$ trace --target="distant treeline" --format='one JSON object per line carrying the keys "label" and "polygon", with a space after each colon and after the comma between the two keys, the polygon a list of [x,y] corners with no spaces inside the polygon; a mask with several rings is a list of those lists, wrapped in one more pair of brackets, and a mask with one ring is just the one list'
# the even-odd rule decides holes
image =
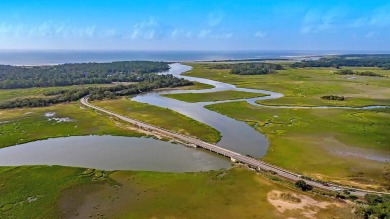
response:
{"label": "distant treeline", "polygon": [[246,63],[226,64],[222,64],[210,65],[210,67],[208,68],[215,69],[231,69],[230,72],[231,74],[248,75],[257,75],[268,74],[277,73],[277,70],[282,70],[283,66],[279,64],[265,63],[260,63],[256,62],[258,63]]}
{"label": "distant treeline", "polygon": [[172,87],[170,88],[182,86],[190,85],[194,84],[187,80],[178,78],[171,75],[162,75],[152,74],[148,79],[143,81],[136,84],[123,85],[119,85],[110,87],[95,87],[76,89],[66,90],[62,90],[46,92],[45,95],[49,97],[35,98],[21,98],[0,103],[0,109],[12,108],[35,107],[41,107],[64,102],[76,101],[85,96],[89,95],[90,100],[99,100],[108,98],[111,99],[117,98],[119,96],[123,96],[136,94],[153,90],[154,89]]}
{"label": "distant treeline", "polygon": [[[289,59],[287,58],[256,58],[252,59],[232,59],[218,60],[206,61],[209,62],[219,63],[230,62],[252,62],[269,61],[289,61]],[[195,61],[198,62],[206,62],[204,61]]]}
{"label": "distant treeline", "polygon": [[360,72],[358,71],[354,71],[350,69],[342,69],[344,70],[340,70],[336,72],[335,73],[335,74],[344,75],[354,75],[363,76],[380,77],[385,77],[385,76],[380,74],[369,71],[364,71]]}
{"label": "distant treeline", "polygon": [[122,62],[102,63],[89,63],[67,64],[47,66],[33,66],[29,67],[23,66],[0,65],[0,89],[26,88],[35,87],[43,87],[64,86],[86,84],[99,84],[115,82],[137,82],[147,80],[149,76],[149,73],[154,73],[168,70],[169,66],[168,63],[162,62],[140,61],[120,61]]}
{"label": "distant treeline", "polygon": [[331,67],[338,68],[343,66],[356,67],[376,67],[381,68],[386,70],[390,70],[390,54],[379,54],[375,55],[341,55],[337,56],[323,57],[318,60],[304,60],[300,62],[294,63],[290,66],[296,68],[315,67]]}

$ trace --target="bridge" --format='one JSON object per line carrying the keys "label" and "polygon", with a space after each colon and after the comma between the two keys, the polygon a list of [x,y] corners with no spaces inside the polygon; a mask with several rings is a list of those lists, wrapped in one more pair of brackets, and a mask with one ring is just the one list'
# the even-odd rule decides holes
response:
{"label": "bridge", "polygon": [[[221,155],[230,158],[234,162],[240,162],[248,165],[261,171],[268,171],[290,180],[294,181],[303,180],[308,184],[314,187],[333,192],[338,191],[347,190],[351,188],[330,184],[326,185],[320,182],[312,181],[313,180],[302,179],[300,175],[281,168],[256,159],[218,146],[213,144],[208,143],[194,137],[189,136],[167,130],[163,128],[151,125],[141,121],[121,115],[116,113],[93,105],[88,102],[88,97],[83,97],[85,98],[80,99],[80,103],[88,107],[99,111],[115,117],[121,120],[132,124],[136,126],[145,130],[153,132],[178,140],[195,147],[199,147]],[[358,196],[363,196],[369,193],[372,194],[390,194],[390,193],[387,193],[372,191],[358,189],[355,189],[355,191],[351,191],[351,194]]]}

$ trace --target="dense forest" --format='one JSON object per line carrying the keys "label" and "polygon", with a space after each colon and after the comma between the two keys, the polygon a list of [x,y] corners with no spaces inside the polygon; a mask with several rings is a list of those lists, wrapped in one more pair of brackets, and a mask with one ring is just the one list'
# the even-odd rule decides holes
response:
{"label": "dense forest", "polygon": [[338,68],[343,66],[356,67],[376,67],[381,68],[386,70],[390,70],[390,54],[375,54],[371,55],[341,55],[335,56],[323,57],[318,60],[304,60],[300,62],[292,63],[291,67],[297,68],[297,67],[301,68],[308,67],[333,67]]}
{"label": "dense forest", "polygon": [[279,64],[278,64],[254,62],[252,63],[246,63],[228,64],[224,64],[210,65],[210,67],[208,68],[215,69],[231,69],[230,72],[231,74],[248,75],[257,75],[268,74],[277,73],[277,70],[282,70],[283,66]]}
{"label": "dense forest", "polygon": [[11,108],[34,107],[41,107],[64,102],[76,101],[85,96],[88,95],[91,100],[99,100],[107,98],[113,99],[119,96],[123,96],[136,94],[153,90],[154,89],[171,87],[170,88],[181,86],[189,85],[194,84],[187,80],[178,78],[171,75],[163,75],[151,74],[149,78],[141,82],[135,84],[111,86],[112,87],[99,87],[81,88],[69,90],[64,90],[52,91],[45,93],[47,97],[35,98],[21,98],[0,103],[0,109]]}
{"label": "dense forest", "polygon": [[28,67],[24,66],[20,66],[0,65],[0,89],[24,88],[37,87],[64,86],[86,84],[99,84],[117,82],[137,82],[147,80],[151,76],[147,73],[154,73],[168,70],[169,66],[168,63],[162,62],[140,61],[120,61],[122,62],[102,63],[90,63],[68,64],[45,66],[32,66]]}

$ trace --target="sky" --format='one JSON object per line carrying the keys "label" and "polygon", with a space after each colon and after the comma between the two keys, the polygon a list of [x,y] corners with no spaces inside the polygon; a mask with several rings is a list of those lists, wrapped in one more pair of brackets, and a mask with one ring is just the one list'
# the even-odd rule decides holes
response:
{"label": "sky", "polygon": [[390,51],[390,0],[384,0],[315,0],[195,0],[30,0],[0,0],[0,50],[16,49],[21,50],[283,50],[316,51],[320,50],[355,51]]}

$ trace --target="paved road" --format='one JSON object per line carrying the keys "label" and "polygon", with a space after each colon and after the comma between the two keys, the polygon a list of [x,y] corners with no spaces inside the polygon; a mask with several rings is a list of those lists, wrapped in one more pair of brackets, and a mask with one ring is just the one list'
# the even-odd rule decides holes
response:
{"label": "paved road", "polygon": [[[291,172],[256,159],[235,152],[203,141],[199,139],[189,136],[184,135],[177,133],[158,127],[142,122],[138,120],[121,115],[116,113],[93,105],[89,103],[87,97],[85,97],[80,100],[81,104],[94,109],[116,117],[126,122],[128,122],[143,129],[161,134],[193,145],[199,147],[206,149],[218,154],[231,158],[232,160],[241,162],[254,167],[261,170],[266,171],[273,171],[278,175],[293,181],[302,180],[311,185],[315,187],[330,191],[343,190],[349,188],[329,184],[329,186],[326,186],[321,183],[300,178],[300,175]],[[358,196],[363,196],[368,193],[379,194],[390,194],[390,193],[382,193],[373,191],[361,190],[357,190],[350,193]]]}

